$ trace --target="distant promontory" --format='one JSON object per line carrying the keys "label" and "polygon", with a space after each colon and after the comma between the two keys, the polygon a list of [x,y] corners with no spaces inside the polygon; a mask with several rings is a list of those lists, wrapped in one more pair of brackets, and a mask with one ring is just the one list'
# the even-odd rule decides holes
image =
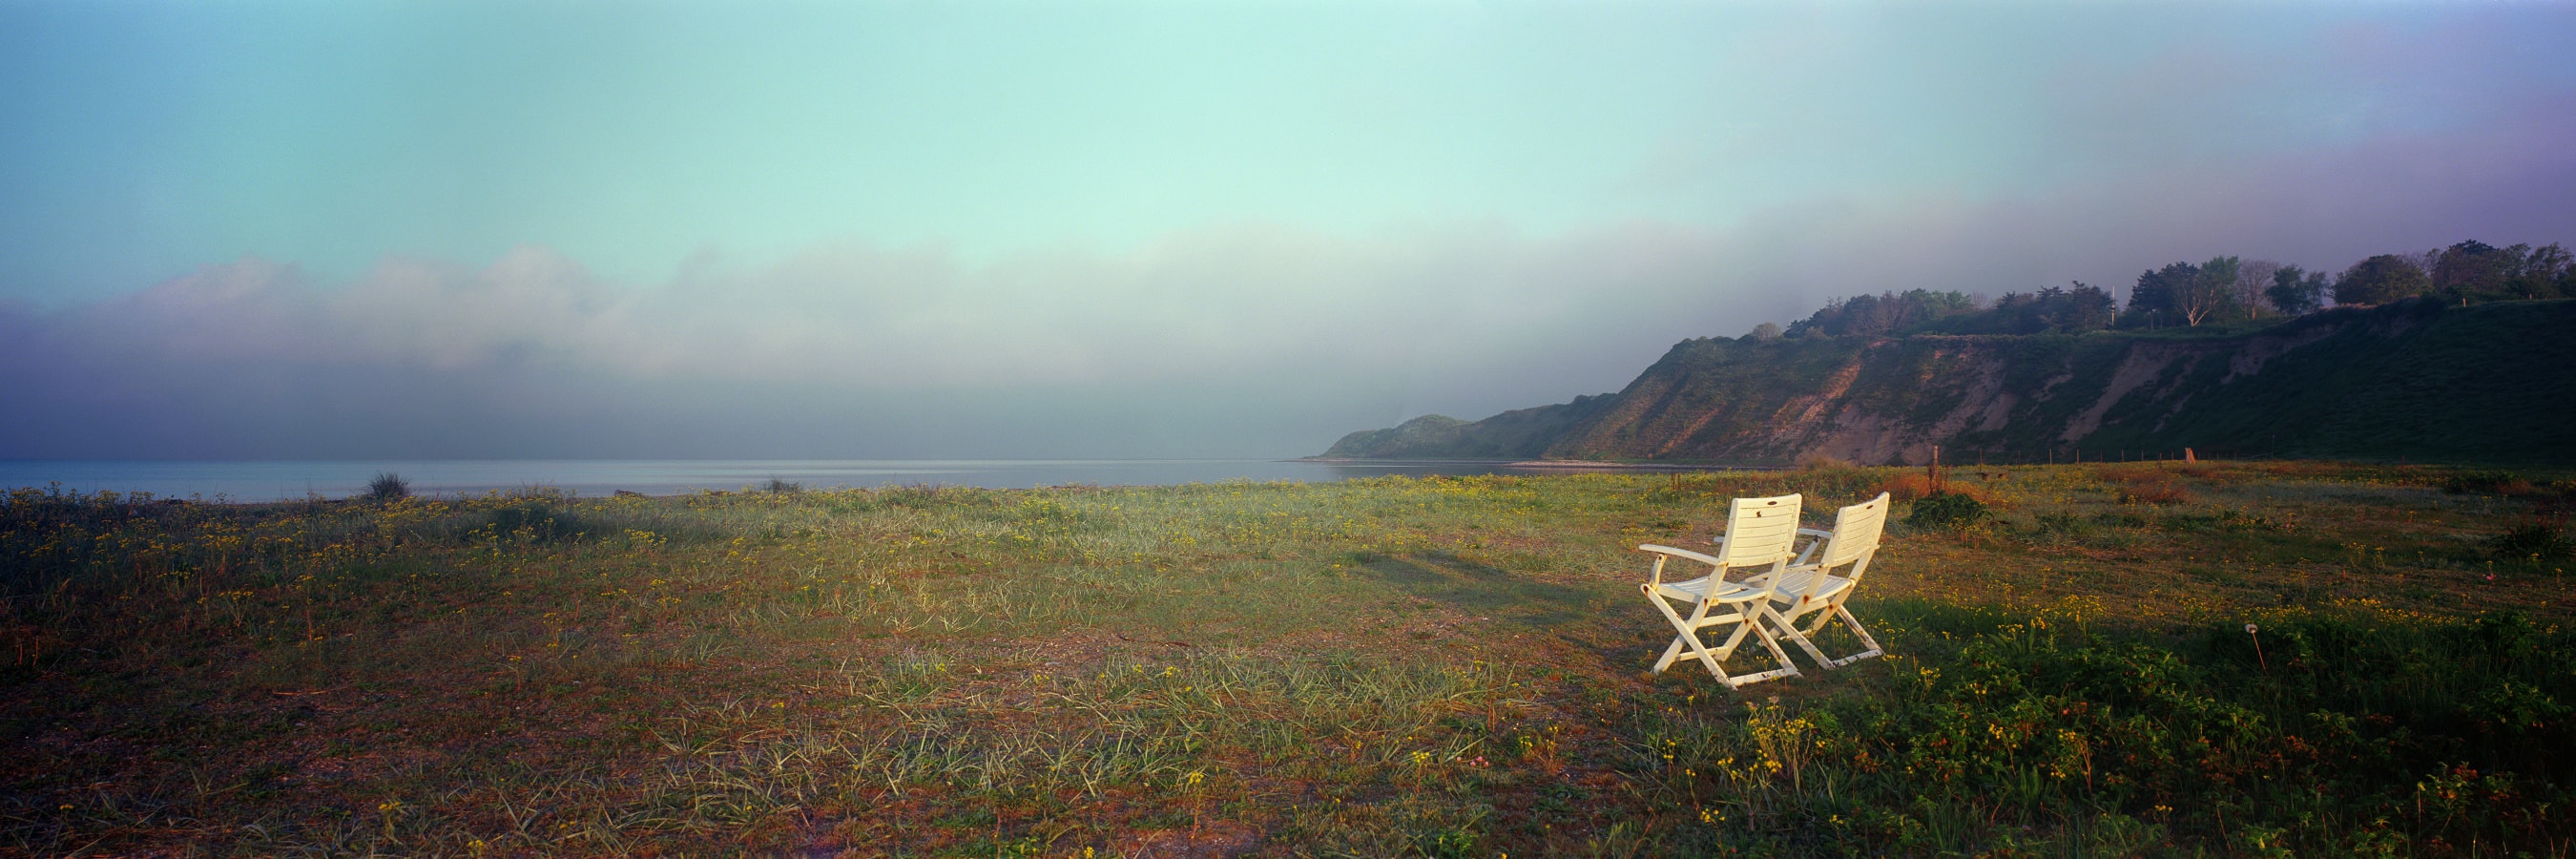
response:
{"label": "distant promontory", "polygon": [[[2246,289],[2245,264],[2229,258],[2150,271],[2119,312],[2108,294],[2083,284],[1980,303],[1958,294],[1917,291],[1839,301],[1785,330],[1766,324],[1747,336],[1699,338],[1680,342],[1620,391],[1466,421],[1434,414],[1342,437],[1323,457],[1359,459],[1568,460],[1785,464],[1822,457],[1862,464],[1923,463],[1937,444],[1947,460],[2153,456],[2192,447],[2204,453],[2576,463],[2576,299],[2576,270],[2557,247],[2497,249],[2471,241],[2444,251],[2358,264],[2333,282],[2291,267],[2257,263],[2273,290]],[[2347,306],[2316,310],[2330,288]]]}

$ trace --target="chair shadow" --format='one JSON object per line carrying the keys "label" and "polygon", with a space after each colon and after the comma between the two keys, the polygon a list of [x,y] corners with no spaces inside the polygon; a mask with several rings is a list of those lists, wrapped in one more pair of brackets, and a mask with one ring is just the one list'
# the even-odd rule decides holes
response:
{"label": "chair shadow", "polygon": [[[1415,596],[1472,616],[1489,618],[1501,625],[1526,628],[1554,640],[1560,655],[1581,654],[1592,663],[1586,669],[1599,675],[1637,681],[1673,636],[1673,629],[1644,602],[1631,583],[1607,583],[1592,589],[1533,580],[1504,568],[1464,558],[1440,549],[1395,556],[1383,556],[1357,566],[1360,572]],[[1685,660],[1653,682],[1696,683],[1709,679],[1697,662]],[[1744,660],[1739,672],[1773,668],[1771,657],[1750,641],[1736,659]]]}
{"label": "chair shadow", "polygon": [[1608,583],[1592,588],[1538,581],[1500,567],[1460,557],[1450,552],[1430,549],[1400,557],[1383,557],[1360,568],[1366,573],[1409,594],[1472,616],[1492,618],[1496,632],[1507,629],[1531,632],[1553,643],[1545,646],[1560,659],[1578,654],[1579,670],[1604,676],[1621,676],[1651,663],[1653,653],[1668,637],[1653,639],[1654,630],[1666,627],[1649,612],[1638,614],[1633,585]]}
{"label": "chair shadow", "polygon": [[1466,613],[1539,628],[1561,627],[1597,617],[1599,603],[1613,594],[1533,580],[1492,565],[1462,558],[1450,552],[1434,550],[1412,553],[1402,557],[1384,556],[1359,566],[1361,572],[1414,596],[1448,606]]}

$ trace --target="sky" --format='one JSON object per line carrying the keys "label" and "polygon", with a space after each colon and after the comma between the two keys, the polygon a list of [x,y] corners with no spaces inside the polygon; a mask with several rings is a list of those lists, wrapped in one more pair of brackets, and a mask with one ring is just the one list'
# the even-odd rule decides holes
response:
{"label": "sky", "polygon": [[1618,389],[1678,341],[1800,318],[1831,297],[1920,287],[1997,295],[2080,280],[2122,291],[2144,268],[2226,254],[2338,270],[2366,256],[2456,243],[2576,242],[2576,5],[2527,3],[825,2],[202,2],[0,0],[0,458],[1028,458],[1289,457],[1426,412],[1471,418]]}

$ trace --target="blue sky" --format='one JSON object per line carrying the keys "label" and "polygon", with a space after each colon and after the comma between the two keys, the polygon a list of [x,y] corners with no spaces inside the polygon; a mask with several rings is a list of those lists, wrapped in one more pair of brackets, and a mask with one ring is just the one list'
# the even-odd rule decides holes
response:
{"label": "blue sky", "polygon": [[[0,455],[553,455],[1304,454],[1338,434],[1433,410],[1472,416],[1616,388],[1673,341],[1788,319],[1835,295],[1919,286],[1997,293],[2080,279],[2122,288],[2139,268],[2225,253],[2337,269],[2364,255],[2478,238],[2497,243],[2576,240],[2576,6],[2527,4],[842,3],[0,2],[0,328],[69,351],[106,337],[153,354],[114,366],[32,354],[0,387],[99,421],[160,416],[236,441],[107,440],[0,427]],[[753,433],[716,418],[752,389],[813,424],[874,429]],[[1080,437],[1034,429],[964,441],[958,427],[1047,424],[988,404],[1018,398],[1042,415],[1082,414]],[[273,384],[202,398],[171,381],[210,361]],[[416,415],[399,396],[286,395],[354,372],[357,384],[444,405]],[[1241,424],[1206,391],[1297,390]],[[592,451],[572,413],[619,415],[638,437]],[[439,415],[512,430],[474,444],[443,442]],[[301,421],[291,444],[253,412]]]}

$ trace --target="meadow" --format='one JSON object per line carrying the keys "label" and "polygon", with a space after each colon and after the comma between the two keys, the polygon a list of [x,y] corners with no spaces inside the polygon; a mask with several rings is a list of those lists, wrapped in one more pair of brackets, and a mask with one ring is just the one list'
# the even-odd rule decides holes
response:
{"label": "meadow", "polygon": [[[941,487],[582,498],[540,488],[478,497],[217,505],[21,488],[0,505],[0,842],[8,855],[1537,856],[2576,856],[2576,670],[2565,514],[2576,486],[2537,475],[2312,461],[1962,467],[1934,502],[1919,471],[1830,467],[1785,472],[1446,478],[999,490]],[[1648,564],[1635,544],[1707,541],[1733,496],[1802,492],[1815,522],[1885,488],[1906,500],[1853,606],[1890,656],[1731,691],[1690,663],[1646,673],[1672,631],[1636,591]]]}

